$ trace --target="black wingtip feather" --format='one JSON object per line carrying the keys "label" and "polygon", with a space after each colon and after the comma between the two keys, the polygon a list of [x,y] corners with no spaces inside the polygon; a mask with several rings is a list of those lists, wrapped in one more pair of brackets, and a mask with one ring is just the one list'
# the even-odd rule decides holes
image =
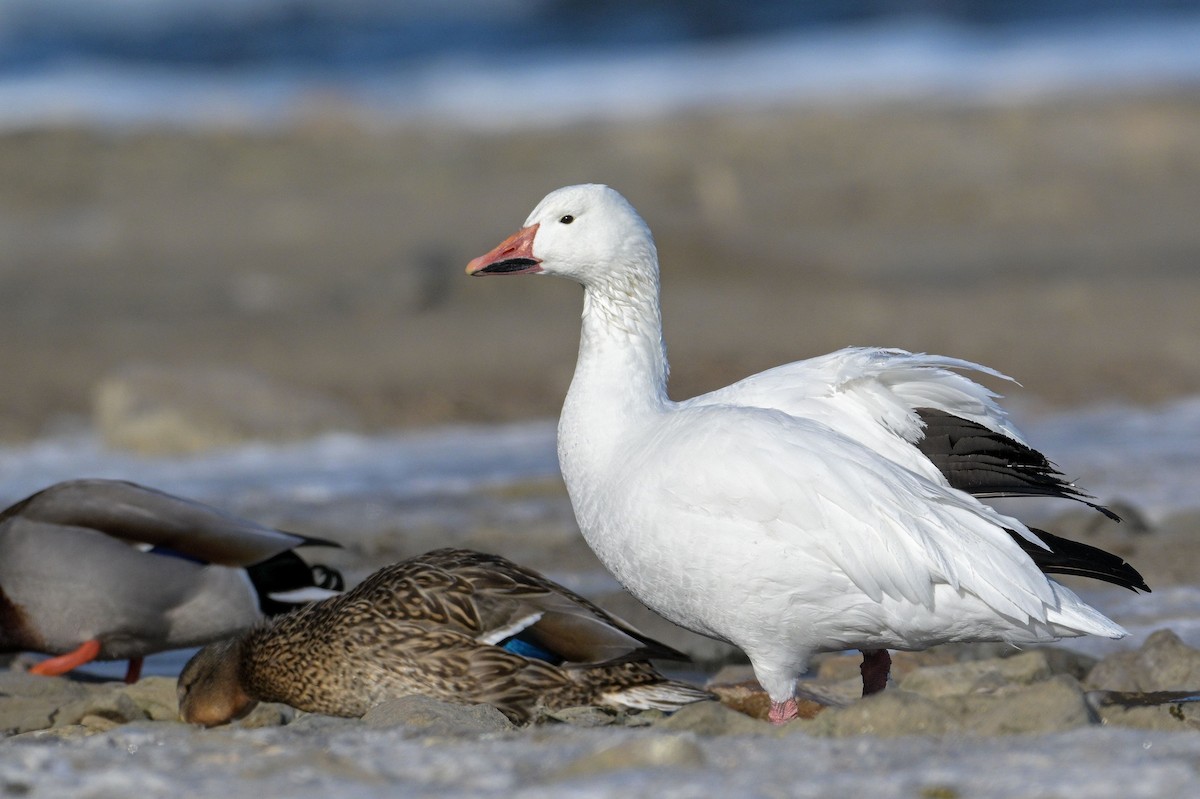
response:
{"label": "black wingtip feather", "polygon": [[1099,548],[1060,537],[1040,529],[1030,528],[1050,549],[1041,548],[1011,529],[1007,531],[1043,573],[1071,574],[1101,580],[1135,591],[1151,592],[1150,588],[1140,573],[1122,558]]}
{"label": "black wingtip feather", "polygon": [[952,487],[984,498],[1035,496],[1063,498],[1083,503],[1114,521],[1120,521],[1120,517],[1109,509],[1092,501],[1092,497],[1077,488],[1041,453],[1024,444],[972,421],[933,408],[919,408],[915,411],[924,424],[924,436],[915,444],[946,478]]}

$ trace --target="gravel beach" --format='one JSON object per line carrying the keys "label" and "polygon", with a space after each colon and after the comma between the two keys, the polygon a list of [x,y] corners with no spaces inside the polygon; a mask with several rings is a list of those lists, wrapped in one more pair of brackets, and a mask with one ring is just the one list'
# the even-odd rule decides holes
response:
{"label": "gravel beach", "polygon": [[[517,228],[546,190],[578,181],[608,182],[628,196],[655,230],[663,263],[665,325],[676,398],[710,389],[766,367],[851,344],[889,345],[979,360],[1019,379],[1022,387],[999,385],[1021,417],[1117,402],[1147,407],[1200,394],[1200,97],[1167,93],[988,105],[884,105],[742,111],[509,132],[351,125],[333,107],[317,108],[297,127],[269,132],[53,129],[0,133],[0,444],[18,446],[73,431],[96,430],[114,450],[160,456],[256,440],[296,441],[337,429],[369,434],[441,424],[549,419],[557,413],[575,361],[580,296],[562,281],[469,281],[461,267]],[[1200,777],[1200,652],[1163,630],[1130,651],[1095,659],[1068,649],[947,648],[898,657],[893,687],[871,700],[854,700],[855,658],[825,657],[810,687],[830,708],[781,730],[750,717],[756,702],[735,654],[675,630],[609,586],[592,593],[607,607],[701,660],[699,679],[715,678],[728,704],[702,703],[671,717],[578,711],[518,730],[485,709],[401,699],[360,720],[330,719],[267,706],[236,726],[203,731],[177,722],[173,679],[154,675],[135,685],[27,676],[25,655],[0,670],[0,793],[31,797],[496,796],[652,796],[1159,797],[1188,795]],[[428,522],[428,508],[386,503],[409,527],[364,508],[361,526],[345,530],[350,508],[308,509],[302,531],[347,542],[333,563],[357,579],[383,563],[440,545],[476,546],[556,574],[595,572],[558,481],[549,479],[454,499],[454,530]],[[1194,586],[1200,516],[1186,512],[1137,524],[1099,526],[1083,511],[1065,516],[1056,531],[1117,552],[1140,568],[1155,590]],[[294,526],[291,508],[249,501],[236,509],[270,525]]]}

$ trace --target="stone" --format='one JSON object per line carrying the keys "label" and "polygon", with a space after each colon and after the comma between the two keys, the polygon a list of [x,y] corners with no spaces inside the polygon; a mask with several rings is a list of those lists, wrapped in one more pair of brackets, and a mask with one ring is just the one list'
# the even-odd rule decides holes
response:
{"label": "stone", "polygon": [[1096,665],[1088,675],[1085,685],[1089,690],[1123,691],[1127,692],[1192,691],[1200,690],[1200,651],[1184,644],[1174,632],[1164,629],[1152,633],[1138,650],[1110,655]]}
{"label": "stone", "polygon": [[96,686],[63,678],[54,678],[28,674],[22,671],[2,671],[0,675],[0,735],[12,735],[53,727],[62,706],[85,701],[98,690]]}
{"label": "stone", "polygon": [[940,666],[934,666],[916,670],[908,674],[900,683],[899,689],[930,698],[965,695],[984,690],[993,690],[1009,684],[1028,685],[1048,679],[1052,673],[1047,655],[1042,650],[1031,650],[1012,657],[963,662]]}
{"label": "stone", "polygon": [[1075,679],[1067,675],[1057,675],[1031,685],[1013,684],[991,693],[978,693],[944,699],[939,704],[950,709],[960,720],[963,730],[972,734],[988,736],[1018,734],[1058,732],[1089,725],[1097,720],[1088,704],[1081,686]]}
{"label": "stone", "polygon": [[1172,696],[1172,692],[1130,693],[1098,691],[1088,695],[1091,705],[1103,724],[1150,730],[1175,731],[1200,731],[1200,704],[1195,693],[1179,692]]}
{"label": "stone", "polygon": [[151,676],[140,679],[137,683],[119,688],[119,692],[129,697],[145,715],[149,719],[161,721],[174,721],[179,719],[176,679],[160,676]]}
{"label": "stone", "polygon": [[812,721],[801,725],[794,722],[786,727],[795,727],[816,736],[843,737],[861,735],[892,737],[904,735],[937,735],[957,730],[959,725],[953,714],[939,703],[915,693],[899,689],[890,688],[882,692],[865,698],[848,707],[828,709]]}
{"label": "stone", "polygon": [[54,716],[54,726],[81,724],[92,729],[107,729],[115,725],[148,718],[148,714],[127,694],[119,689],[110,689],[62,706]]}
{"label": "stone", "polygon": [[412,695],[384,702],[368,711],[363,717],[363,722],[372,727],[404,726],[430,735],[453,736],[505,732],[515,729],[515,725],[495,707],[490,705],[462,705],[445,702],[419,695]]}
{"label": "stone", "polygon": [[38,698],[6,696],[0,699],[0,735],[9,736],[45,729],[53,726],[53,720],[59,705],[55,701]]}

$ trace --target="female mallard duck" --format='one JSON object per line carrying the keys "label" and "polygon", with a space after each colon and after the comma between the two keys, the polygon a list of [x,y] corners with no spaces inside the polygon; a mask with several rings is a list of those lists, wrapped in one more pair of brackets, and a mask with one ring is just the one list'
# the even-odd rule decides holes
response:
{"label": "female mallard duck", "polygon": [[207,646],[186,665],[179,679],[180,713],[184,721],[212,726],[246,715],[258,701],[282,702],[303,710],[341,716],[359,716],[386,699],[420,693],[449,702],[493,704],[518,724],[528,721],[536,708],[552,709],[583,705],[670,710],[711,696],[699,689],[664,678],[647,662],[648,658],[687,659],[683,654],[651,639],[577,594],[501,557],[447,547],[381,569],[352,590],[260,624],[237,638]]}
{"label": "female mallard duck", "polygon": [[60,675],[95,659],[130,659],[127,682],[137,681],[143,656],[161,651],[205,644],[247,628],[267,614],[278,613],[341,588],[341,576],[325,567],[310,567],[291,550],[302,545],[337,546],[331,542],[284,532],[250,522],[205,505],[124,481],[88,479],[57,483],[0,512],[0,651],[34,651],[58,656],[35,665],[30,671],[44,675]]}

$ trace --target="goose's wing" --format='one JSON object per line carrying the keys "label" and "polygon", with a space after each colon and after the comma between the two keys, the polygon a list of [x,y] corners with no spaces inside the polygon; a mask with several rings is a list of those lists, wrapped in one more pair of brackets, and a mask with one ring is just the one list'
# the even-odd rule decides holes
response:
{"label": "goose's wing", "polygon": [[685,514],[700,514],[744,535],[747,542],[766,535],[807,551],[841,572],[865,595],[876,601],[888,596],[932,608],[935,585],[941,583],[976,596],[997,612],[1022,621],[1046,622],[1048,609],[1058,604],[1050,584],[1007,531],[1013,530],[1036,546],[1043,546],[1019,521],[1001,515],[968,495],[916,475],[825,426],[778,412],[749,408],[711,407],[678,412],[645,454],[652,466],[639,465],[638,478],[653,498]]}
{"label": "goose's wing", "polygon": [[17,503],[0,513],[0,523],[18,517],[32,521],[94,530],[116,539],[163,548],[206,562],[230,566],[244,566],[262,562],[302,544],[338,546],[332,542],[281,531],[243,519],[207,505],[126,481],[101,479],[80,479],[55,484]]}
{"label": "goose's wing", "polygon": [[[571,665],[589,665],[655,658],[687,660],[685,655],[644,635],[631,625],[601,609],[592,602],[535,572],[498,556],[461,549],[442,549],[418,557],[424,575],[441,573],[451,579],[437,582],[444,586],[435,597],[430,597],[426,588],[426,603],[454,605],[459,612],[448,615],[471,620],[468,626],[480,642],[501,645],[517,640],[547,654],[554,660]],[[447,590],[452,580],[456,589]]]}
{"label": "goose's wing", "polygon": [[893,349],[847,348],[822,356],[777,367],[690,401],[694,405],[726,405],[775,409],[800,418],[811,419],[857,441],[918,474],[977,496],[1049,496],[1076,500],[1117,518],[1068,481],[1046,457],[1031,447],[997,401],[998,395],[966,375],[973,373],[1011,381],[1006,375],[971,361]]}

